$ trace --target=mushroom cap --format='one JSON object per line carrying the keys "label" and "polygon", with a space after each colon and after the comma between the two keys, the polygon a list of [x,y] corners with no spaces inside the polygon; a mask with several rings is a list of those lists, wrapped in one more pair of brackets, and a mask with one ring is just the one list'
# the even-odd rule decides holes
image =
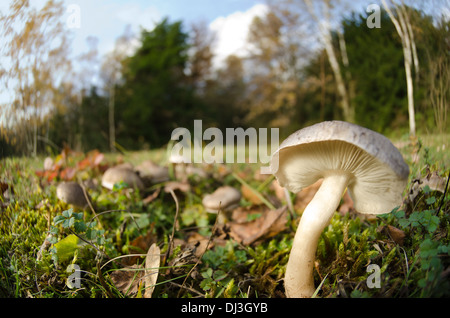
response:
{"label": "mushroom cap", "polygon": [[272,172],[282,186],[293,192],[297,192],[330,174],[348,174],[349,180],[347,187],[354,204],[356,210],[361,213],[374,214],[386,213],[402,203],[402,193],[405,188],[409,173],[409,168],[397,148],[383,135],[358,125],[340,121],[326,121],[297,131],[284,140],[272,156],[271,166]]}
{"label": "mushroom cap", "polygon": [[56,190],[56,194],[59,199],[68,204],[71,204],[75,206],[83,208],[87,206],[88,204],[82,188],[77,182],[62,182],[57,186]]}
{"label": "mushroom cap", "polygon": [[224,211],[230,210],[238,206],[239,202],[241,198],[241,193],[236,189],[230,186],[222,186],[217,189],[211,194],[206,195],[203,199],[202,202],[207,212],[217,213],[219,209],[226,210]]}
{"label": "mushroom cap", "polygon": [[134,169],[139,173],[140,178],[146,183],[150,184],[154,183],[158,183],[167,181],[170,179],[169,172],[169,168],[161,166],[149,160],[145,160]]}
{"label": "mushroom cap", "polygon": [[106,170],[102,177],[102,186],[109,189],[113,189],[114,184],[121,182],[125,182],[127,184],[132,188],[137,188],[141,190],[144,189],[144,185],[142,181],[136,172],[132,169],[127,166],[121,165],[117,165],[119,166],[112,167]]}

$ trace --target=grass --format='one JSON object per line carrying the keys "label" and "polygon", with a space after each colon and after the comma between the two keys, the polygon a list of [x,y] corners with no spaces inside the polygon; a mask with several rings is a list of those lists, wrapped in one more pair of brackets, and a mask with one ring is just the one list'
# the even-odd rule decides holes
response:
{"label": "grass", "polygon": [[[154,243],[160,248],[161,260],[157,282],[152,297],[218,297],[247,298],[284,297],[283,277],[300,211],[292,215],[286,213],[286,226],[275,233],[247,246],[230,236],[230,229],[225,225],[216,223],[216,215],[206,213],[201,203],[203,195],[225,184],[241,189],[244,185],[250,188],[265,206],[278,207],[282,202],[275,200],[275,193],[268,179],[261,179],[257,173],[257,165],[237,164],[207,167],[209,178],[189,177],[190,191],[175,191],[175,196],[164,190],[164,183],[153,185],[142,193],[129,191],[119,184],[111,191],[98,187],[88,190],[94,204],[93,209],[74,209],[56,198],[55,190],[61,174],[50,182],[35,173],[42,169],[43,158],[5,158],[0,163],[0,180],[2,188],[13,187],[14,196],[1,195],[0,203],[0,297],[72,298],[85,297],[142,297],[146,287],[140,283],[144,272],[145,256],[150,245]],[[371,219],[363,218],[353,213],[342,215],[337,212],[320,238],[314,273],[318,297],[435,297],[450,296],[450,234],[449,230],[450,194],[424,187],[409,201],[391,213]],[[434,174],[447,181],[450,170],[448,135],[430,136],[420,137],[418,147],[412,148],[407,137],[399,138],[397,143],[411,170],[408,193],[417,181]],[[75,174],[78,179],[99,179],[104,165],[111,165],[121,161],[137,164],[148,158],[165,165],[165,148],[153,151],[131,152],[124,155],[106,154],[100,165],[86,165]],[[72,273],[66,271],[70,264],[77,264],[82,269],[80,288],[69,288],[66,283]],[[71,153],[65,157],[64,167],[74,167],[88,155]],[[242,197],[240,205],[252,210],[256,205],[250,198]],[[379,279],[379,287],[373,287],[368,281]],[[367,270],[370,264],[376,265],[377,272]],[[50,233],[50,245],[45,248],[44,242]],[[259,218],[261,213],[250,214],[252,219]],[[152,195],[153,199],[145,204],[144,199]]]}

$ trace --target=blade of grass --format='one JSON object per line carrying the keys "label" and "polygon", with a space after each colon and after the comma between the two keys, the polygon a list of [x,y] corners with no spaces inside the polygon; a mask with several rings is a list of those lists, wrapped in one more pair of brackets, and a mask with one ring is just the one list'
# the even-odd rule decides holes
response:
{"label": "blade of grass", "polygon": [[245,186],[249,189],[271,210],[276,210],[276,209],[261,193],[252,187],[235,173],[233,171],[232,175],[235,179],[239,181],[241,184]]}

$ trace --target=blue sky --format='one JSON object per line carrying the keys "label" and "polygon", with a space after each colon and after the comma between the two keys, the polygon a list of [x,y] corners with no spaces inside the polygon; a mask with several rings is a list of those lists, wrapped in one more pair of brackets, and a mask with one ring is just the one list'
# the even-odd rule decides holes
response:
{"label": "blue sky", "polygon": [[[166,16],[171,21],[182,20],[187,29],[194,22],[203,22],[217,33],[217,49],[215,53],[218,60],[223,59],[230,53],[243,52],[246,39],[246,30],[255,15],[262,15],[265,11],[265,0],[62,0],[67,9],[66,14],[61,19],[67,23],[69,35],[72,39],[71,48],[71,57],[75,59],[89,50],[87,39],[94,36],[97,40],[98,57],[100,62],[106,53],[113,49],[117,38],[123,34],[128,25],[135,35],[139,35],[141,27],[150,30]],[[0,104],[9,103],[11,97],[8,91],[1,90],[0,97]],[[29,0],[32,7],[41,8],[48,0]],[[6,15],[11,1],[1,0],[0,9]],[[71,25],[73,14],[78,15],[79,24]],[[0,110],[0,122],[2,116]]]}
{"label": "blue sky", "polygon": [[[78,6],[80,15],[80,27],[70,29],[74,37],[73,46],[74,55],[87,50],[86,37],[93,36],[98,38],[98,48],[101,55],[112,49],[116,38],[123,34],[126,26],[130,25],[134,33],[139,33],[140,27],[150,29],[164,18],[168,17],[170,21],[182,20],[187,28],[191,23],[202,21],[216,29],[219,33],[222,31],[217,29],[227,21],[228,25],[233,24],[241,32],[235,32],[236,38],[234,42],[219,35],[223,48],[228,48],[228,53],[241,44],[244,36],[242,29],[249,23],[255,14],[263,12],[265,0],[221,0],[217,1],[209,0],[64,0],[66,6],[74,5]],[[229,29],[228,37],[232,36]]]}

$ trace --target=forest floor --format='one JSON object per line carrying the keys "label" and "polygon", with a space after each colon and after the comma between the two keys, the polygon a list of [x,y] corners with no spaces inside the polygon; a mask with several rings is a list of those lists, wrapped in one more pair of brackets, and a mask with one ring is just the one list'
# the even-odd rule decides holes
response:
{"label": "forest floor", "polygon": [[[286,198],[276,185],[273,175],[260,175],[257,164],[237,164],[195,165],[193,172],[176,178],[172,172],[170,181],[155,183],[140,191],[127,188],[125,184],[116,184],[112,190],[101,187],[101,176],[107,168],[123,162],[136,166],[148,159],[162,166],[167,166],[167,149],[109,154],[97,152],[79,153],[66,149],[50,157],[53,163],[49,170],[43,171],[44,158],[8,158],[0,160],[0,297],[48,297],[57,298],[128,297],[178,298],[182,297],[285,298],[283,278],[294,234],[303,209],[318,187],[314,185],[297,194],[290,194],[293,211],[287,208]],[[407,137],[394,141],[411,169],[403,205],[390,213],[371,217],[361,215],[355,212],[351,201],[344,197],[330,224],[321,235],[317,252],[314,274],[318,297],[450,297],[450,195],[447,189],[450,169],[449,135],[431,136],[419,137],[419,143],[413,146]],[[226,184],[241,191],[239,206],[224,220],[205,210],[201,198]],[[59,182],[70,179],[90,183],[85,188],[91,199],[91,206],[81,209],[62,202],[56,197],[56,187]]]}

